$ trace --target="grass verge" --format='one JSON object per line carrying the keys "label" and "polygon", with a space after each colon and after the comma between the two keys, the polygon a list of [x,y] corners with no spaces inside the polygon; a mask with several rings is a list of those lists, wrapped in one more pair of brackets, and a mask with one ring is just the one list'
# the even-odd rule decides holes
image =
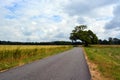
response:
{"label": "grass verge", "polygon": [[12,68],[13,67],[22,65],[36,60],[45,58],[46,57],[57,54],[64,51],[68,50],[72,48],[72,46],[30,46],[14,45],[10,46],[12,45],[0,45],[0,71],[2,71],[6,69]]}
{"label": "grass verge", "polygon": [[112,46],[99,46],[85,47],[85,50],[89,60],[90,61],[98,66],[97,67],[97,68],[103,77],[104,76],[106,79],[111,80],[120,80],[120,46],[115,46],[116,45]]}

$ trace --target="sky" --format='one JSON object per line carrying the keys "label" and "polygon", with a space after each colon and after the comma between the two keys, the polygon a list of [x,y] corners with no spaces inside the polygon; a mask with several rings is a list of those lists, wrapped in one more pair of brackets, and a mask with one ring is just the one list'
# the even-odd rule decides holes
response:
{"label": "sky", "polygon": [[120,1],[118,0],[0,0],[0,40],[11,41],[20,41],[27,42],[25,41],[32,42],[37,42],[56,41],[64,41],[62,40],[68,41],[71,32],[74,28],[75,26],[80,25],[87,25],[88,27],[88,29],[92,30],[98,37],[100,39],[106,39],[109,37],[115,37],[120,38]]}

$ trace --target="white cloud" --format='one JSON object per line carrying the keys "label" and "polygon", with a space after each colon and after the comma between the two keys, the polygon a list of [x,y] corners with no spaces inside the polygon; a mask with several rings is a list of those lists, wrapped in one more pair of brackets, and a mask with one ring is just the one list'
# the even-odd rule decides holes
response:
{"label": "white cloud", "polygon": [[105,37],[107,36],[103,35],[106,31],[104,27],[104,25],[112,19],[114,15],[113,13],[114,7],[114,5],[116,5],[117,0],[100,0],[102,1],[94,0],[89,1],[81,0],[59,0],[61,1],[55,0],[4,0],[0,0],[0,24],[0,39],[2,40],[21,41],[45,41],[64,40],[69,40],[69,35],[72,30],[77,25],[81,24],[85,24],[89,26],[88,29],[92,29],[100,38],[107,38]]}
{"label": "white cloud", "polygon": [[37,22],[32,21],[32,23],[33,25],[37,25]]}
{"label": "white cloud", "polygon": [[114,17],[113,18],[106,26],[107,29],[119,29],[120,31],[120,14],[119,16],[120,12],[120,9],[119,11],[120,7],[120,4],[119,4],[115,7],[114,12]]}
{"label": "white cloud", "polygon": [[117,0],[112,1],[114,0],[100,0],[102,1],[94,0],[87,1],[83,0],[69,0],[68,4],[65,6],[65,11],[71,15],[73,16],[74,15],[89,15],[90,14],[91,16],[91,12],[96,9],[99,8],[111,5],[115,4],[117,1]]}

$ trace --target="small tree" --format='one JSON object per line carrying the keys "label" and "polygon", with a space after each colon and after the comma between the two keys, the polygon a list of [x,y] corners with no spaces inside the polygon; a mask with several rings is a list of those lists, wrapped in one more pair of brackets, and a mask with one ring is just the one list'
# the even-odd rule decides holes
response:
{"label": "small tree", "polygon": [[108,39],[110,46],[113,42],[113,41],[112,37],[109,37]]}
{"label": "small tree", "polygon": [[96,35],[90,30],[84,30],[88,27],[85,25],[79,25],[81,26],[76,26],[74,30],[73,29],[71,35],[70,33],[70,38],[72,41],[72,42],[77,40],[81,40],[84,45],[87,46],[90,44],[94,44],[98,43],[98,39]]}

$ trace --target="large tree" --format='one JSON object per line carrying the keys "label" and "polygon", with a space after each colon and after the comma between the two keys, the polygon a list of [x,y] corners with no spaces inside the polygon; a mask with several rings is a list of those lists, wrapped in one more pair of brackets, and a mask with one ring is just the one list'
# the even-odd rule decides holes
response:
{"label": "large tree", "polygon": [[77,40],[81,40],[84,45],[87,46],[90,44],[97,44],[98,43],[98,39],[96,35],[97,34],[95,34],[90,30],[84,30],[88,27],[85,25],[79,25],[81,26],[76,26],[74,30],[73,29],[71,35],[70,33],[70,38],[72,41],[72,42]]}

